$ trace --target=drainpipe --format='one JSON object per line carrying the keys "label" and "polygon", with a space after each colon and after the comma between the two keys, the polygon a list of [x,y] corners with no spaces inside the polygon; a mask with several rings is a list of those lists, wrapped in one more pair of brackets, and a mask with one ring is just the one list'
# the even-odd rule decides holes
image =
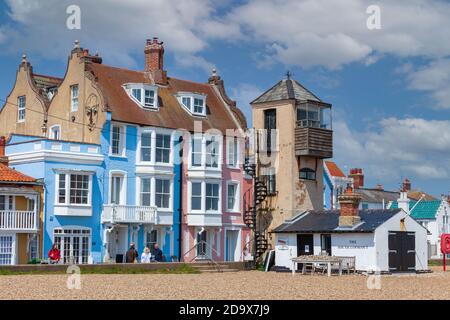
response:
{"label": "drainpipe", "polygon": [[179,203],[179,209],[178,207],[179,215],[179,240],[178,238],[179,245],[178,256],[178,260],[181,261],[182,257],[182,231],[183,203],[183,163],[184,165],[183,158],[183,147],[184,149],[183,142],[183,136],[180,136],[179,141],[179,146],[181,146],[180,153],[179,152],[180,164],[180,168],[179,189],[179,196],[180,194]]}

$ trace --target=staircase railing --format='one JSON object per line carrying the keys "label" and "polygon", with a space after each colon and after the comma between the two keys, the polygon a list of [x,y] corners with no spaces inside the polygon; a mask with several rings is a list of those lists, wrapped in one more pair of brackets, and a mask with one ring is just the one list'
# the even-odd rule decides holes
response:
{"label": "staircase railing", "polygon": [[219,253],[210,245],[205,241],[200,241],[189,249],[185,254],[184,252],[183,258],[195,249],[199,248],[199,247],[204,245],[206,249],[204,253],[203,251],[202,254],[197,253],[189,262],[195,261],[198,257],[202,257],[203,260],[206,260],[210,262],[215,266],[218,271],[219,272],[223,272],[221,267],[220,264],[215,261],[212,255],[208,251],[214,252],[219,257]]}

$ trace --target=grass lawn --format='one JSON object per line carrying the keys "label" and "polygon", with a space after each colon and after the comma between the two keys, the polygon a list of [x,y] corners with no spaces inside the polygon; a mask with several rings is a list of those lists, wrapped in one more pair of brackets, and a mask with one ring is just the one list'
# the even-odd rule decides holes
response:
{"label": "grass lawn", "polygon": [[[111,266],[112,267],[97,267],[81,268],[81,274],[196,274],[200,273],[198,270],[187,264],[184,264],[171,269],[167,268],[155,269],[151,270],[143,268],[131,268]],[[22,271],[18,271],[7,269],[0,269],[0,276],[22,275],[45,274],[66,274],[66,270],[42,270]]]}

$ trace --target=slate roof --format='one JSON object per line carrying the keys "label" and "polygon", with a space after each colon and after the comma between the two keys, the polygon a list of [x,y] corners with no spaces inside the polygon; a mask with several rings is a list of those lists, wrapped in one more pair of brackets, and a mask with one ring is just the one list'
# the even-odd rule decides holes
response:
{"label": "slate roof", "polygon": [[382,203],[383,199],[386,204],[391,201],[395,201],[399,198],[400,194],[399,192],[388,191],[384,190],[365,188],[358,188],[354,190],[354,191],[362,196],[361,202],[376,203]]}
{"label": "slate roof", "polygon": [[[427,201],[421,200],[417,205],[411,213],[410,216],[415,219],[435,219],[442,202],[441,200],[437,200]],[[411,209],[416,205],[417,201],[410,201],[409,206],[410,210]],[[396,201],[391,204],[391,208],[398,208],[398,201],[397,203]]]}
{"label": "slate roof", "polygon": [[1,163],[0,164],[0,182],[36,182],[36,179],[33,178],[23,174]]}
{"label": "slate roof", "polygon": [[284,100],[295,99],[301,101],[305,101],[309,100],[319,102],[323,102],[310,91],[304,87],[298,82],[295,80],[287,79],[283,79],[274,86],[253,101],[251,104],[268,102]]}
{"label": "slate roof", "polygon": [[335,162],[329,161],[325,161],[325,164],[331,176],[336,177],[346,177],[345,175]]}
{"label": "slate roof", "polygon": [[[142,125],[177,129],[181,128],[193,132],[194,130],[194,121],[201,121],[203,131],[210,129],[219,129],[224,135],[227,129],[239,129],[231,114],[232,108],[224,104],[214,89],[212,85],[205,83],[199,83],[168,77],[168,86],[162,86],[158,87],[159,108],[158,112],[145,110],[137,105],[128,95],[122,86],[128,83],[149,83],[149,79],[144,72],[118,68],[96,63],[89,65],[90,70],[96,78],[97,83],[103,92],[108,109],[112,112],[112,120]],[[206,95],[207,117],[199,117],[190,115],[180,104],[175,95],[179,92],[192,92]]]}
{"label": "slate roof", "polygon": [[339,210],[331,210],[309,211],[293,218],[293,219],[284,223],[273,230],[272,233],[340,233],[344,232],[363,233],[374,232],[378,227],[401,211],[401,209],[371,209],[367,210],[359,210],[359,214],[361,218],[362,222],[353,228],[339,228]]}

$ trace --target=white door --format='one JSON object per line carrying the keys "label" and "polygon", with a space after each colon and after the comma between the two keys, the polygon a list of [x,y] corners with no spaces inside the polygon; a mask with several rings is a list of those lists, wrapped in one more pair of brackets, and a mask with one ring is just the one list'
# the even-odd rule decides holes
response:
{"label": "white door", "polygon": [[[111,259],[115,262],[125,261],[125,256],[127,249],[128,244],[127,237],[128,233],[128,229],[125,225],[125,227],[118,226],[111,232],[109,240],[109,251]],[[121,254],[122,259],[116,256]]]}
{"label": "white door", "polygon": [[0,235],[0,265],[10,265],[14,264],[15,256],[15,236],[13,235]]}

